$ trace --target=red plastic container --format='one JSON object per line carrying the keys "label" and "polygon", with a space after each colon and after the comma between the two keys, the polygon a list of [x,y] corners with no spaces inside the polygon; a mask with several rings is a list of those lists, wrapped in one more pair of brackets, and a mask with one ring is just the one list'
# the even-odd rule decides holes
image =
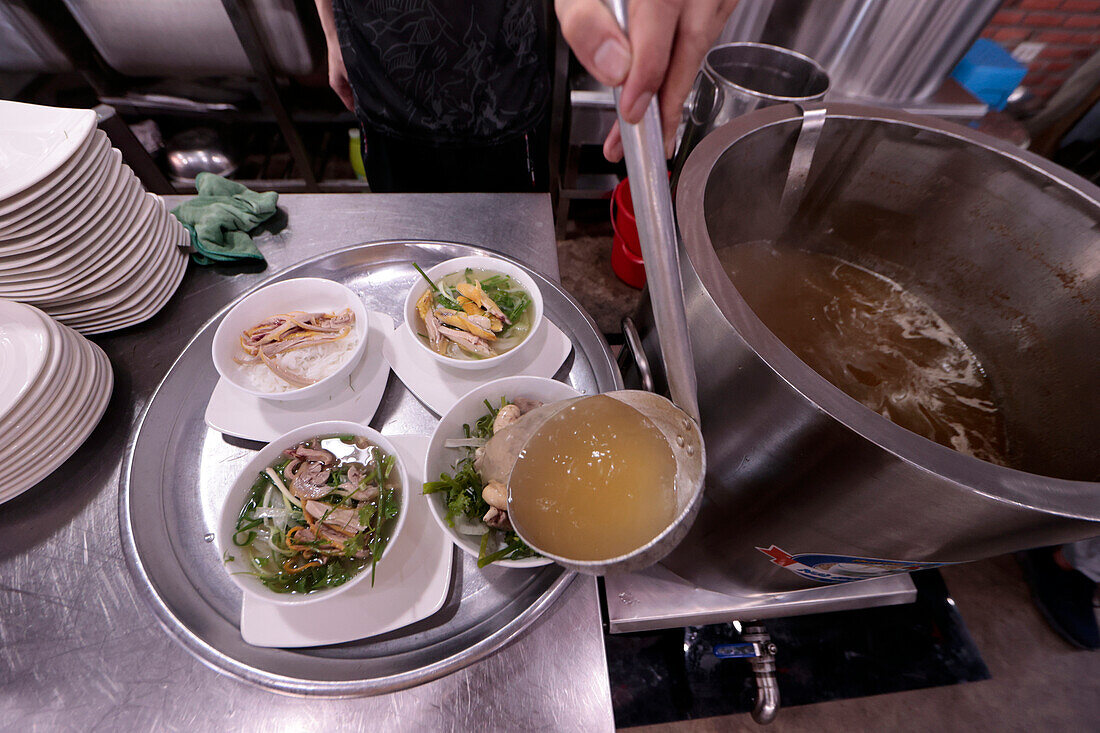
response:
{"label": "red plastic container", "polygon": [[641,289],[645,285],[646,279],[636,222],[631,201],[628,179],[624,179],[614,189],[611,200],[611,221],[614,233],[611,260],[612,269],[618,278],[630,286]]}
{"label": "red plastic container", "polygon": [[622,238],[616,233],[613,242],[613,247],[611,255],[611,267],[618,278],[628,285],[640,289],[644,287],[646,280],[645,268],[642,258],[630,252]]}
{"label": "red plastic container", "polygon": [[627,249],[637,257],[641,258],[641,249],[636,220],[633,208],[628,178],[624,178],[614,189],[611,198],[611,219],[614,227],[624,243]]}

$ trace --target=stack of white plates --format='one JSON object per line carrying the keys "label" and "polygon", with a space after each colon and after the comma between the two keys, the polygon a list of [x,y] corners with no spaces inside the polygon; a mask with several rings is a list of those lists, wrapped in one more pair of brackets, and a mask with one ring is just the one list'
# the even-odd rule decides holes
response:
{"label": "stack of white plates", "polygon": [[147,192],[96,125],[95,111],[57,108],[0,101],[0,297],[33,304],[63,323],[88,334],[114,330],[143,322],[161,309],[179,286],[186,268],[189,233],[167,210],[161,198]]}
{"label": "stack of white plates", "polygon": [[104,352],[75,331],[58,323],[36,308],[0,298],[0,444],[5,448],[0,455],[0,502],[7,501],[35,485],[59,466],[84,442],[106,409],[113,386],[111,366]]}

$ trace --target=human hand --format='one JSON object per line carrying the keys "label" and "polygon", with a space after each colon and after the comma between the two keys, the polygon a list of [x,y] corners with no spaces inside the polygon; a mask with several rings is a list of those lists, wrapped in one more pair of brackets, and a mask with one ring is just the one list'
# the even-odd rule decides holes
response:
{"label": "human hand", "polygon": [[328,68],[329,84],[349,111],[355,112],[354,99],[340,48],[329,48],[328,59]]}
{"label": "human hand", "polygon": [[[676,132],[682,117],[682,109],[704,56],[711,47],[738,0],[633,0],[628,6],[629,41],[610,11],[600,0],[555,0],[555,8],[563,35],[584,67],[601,83],[614,87],[621,85],[620,106],[623,119],[630,123],[640,122],[654,94],[658,96],[667,158],[673,155]],[[616,162],[622,159],[623,151],[619,124],[617,120],[602,147],[608,161]]]}

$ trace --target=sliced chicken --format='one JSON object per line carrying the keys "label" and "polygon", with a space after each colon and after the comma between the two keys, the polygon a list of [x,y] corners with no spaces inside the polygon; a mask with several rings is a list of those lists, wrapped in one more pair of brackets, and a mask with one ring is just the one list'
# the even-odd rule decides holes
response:
{"label": "sliced chicken", "polygon": [[484,340],[464,331],[447,327],[441,327],[440,332],[443,336],[457,344],[461,348],[466,351],[474,354],[488,357],[493,355],[488,345]]}
{"label": "sliced chicken", "polygon": [[359,523],[358,511],[353,509],[340,507],[336,508],[323,502],[315,501],[306,501],[305,510],[317,521],[332,528],[341,533],[351,537],[367,528]]}
{"label": "sliced chicken", "polygon": [[482,497],[490,506],[502,511],[507,511],[507,501],[508,497],[506,485],[498,481],[490,481],[484,487],[482,491]]}
{"label": "sliced chicken", "polygon": [[512,526],[507,512],[499,510],[495,507],[491,507],[482,518],[483,522],[490,527],[501,530],[511,530]]}
{"label": "sliced chicken", "polygon": [[494,434],[502,430],[515,422],[521,417],[522,413],[521,409],[515,404],[505,404],[497,413],[493,422],[492,428]]}

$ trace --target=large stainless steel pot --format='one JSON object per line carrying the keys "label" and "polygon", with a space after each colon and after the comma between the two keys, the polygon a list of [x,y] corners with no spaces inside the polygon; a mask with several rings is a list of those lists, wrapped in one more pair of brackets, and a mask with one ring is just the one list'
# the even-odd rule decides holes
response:
{"label": "large stainless steel pot", "polygon": [[[708,484],[703,507],[691,534],[664,564],[708,589],[744,594],[790,590],[932,564],[970,561],[1016,549],[1100,535],[1100,281],[1100,189],[1056,166],[984,135],[942,121],[848,104],[831,104],[807,183],[806,197],[790,225],[780,220],[779,203],[801,116],[791,104],[754,111],[713,132],[698,145],[684,168],[676,198],[684,289],[708,462]],[[803,363],[763,325],[726,277],[715,250],[774,236],[786,232],[779,244],[832,254],[866,264],[901,283],[941,313],[987,365],[1024,470],[1013,470],[970,458],[902,429],[848,397]],[[655,346],[652,330],[646,337],[647,351]],[[900,562],[866,564],[860,558]]]}

